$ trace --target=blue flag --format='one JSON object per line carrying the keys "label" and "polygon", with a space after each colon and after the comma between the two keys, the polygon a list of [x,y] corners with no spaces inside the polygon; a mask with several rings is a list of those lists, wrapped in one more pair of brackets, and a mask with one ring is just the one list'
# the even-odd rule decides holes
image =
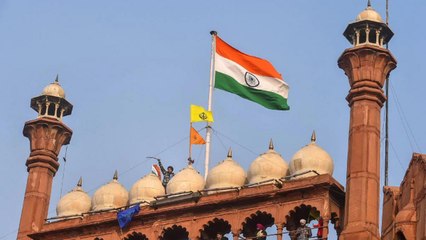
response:
{"label": "blue flag", "polygon": [[131,207],[125,210],[117,212],[117,219],[119,223],[120,228],[122,229],[126,227],[131,221],[133,216],[139,212],[140,211],[140,207],[138,203],[137,205]]}

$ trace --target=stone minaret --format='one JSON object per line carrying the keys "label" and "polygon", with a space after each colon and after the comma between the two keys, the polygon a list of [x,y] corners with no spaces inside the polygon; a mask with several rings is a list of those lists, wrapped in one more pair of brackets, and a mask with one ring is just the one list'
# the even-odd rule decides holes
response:
{"label": "stone minaret", "polygon": [[31,107],[39,113],[37,119],[26,122],[23,131],[24,136],[30,139],[30,155],[26,162],[28,177],[17,239],[30,239],[27,235],[31,233],[39,231],[47,218],[53,178],[59,167],[58,159],[58,155],[62,146],[66,145],[70,142],[72,131],[62,121],[62,117],[71,114],[72,110],[72,105],[66,100],[64,91],[56,78],[55,82],[45,87],[41,95],[31,100]]}
{"label": "stone minaret", "polygon": [[369,3],[367,8],[358,15],[355,22],[350,23],[343,34],[354,46],[345,50],[338,61],[339,67],[344,70],[349,80],[350,90],[347,99],[350,109],[350,118],[346,186],[346,195],[344,229],[341,235],[341,239],[380,239],[379,230],[379,202],[380,180],[380,131],[381,123],[380,116],[382,107],[386,99],[382,89],[386,79],[396,66],[396,61],[392,54],[384,47],[394,34],[384,23],[380,15],[374,10]]}

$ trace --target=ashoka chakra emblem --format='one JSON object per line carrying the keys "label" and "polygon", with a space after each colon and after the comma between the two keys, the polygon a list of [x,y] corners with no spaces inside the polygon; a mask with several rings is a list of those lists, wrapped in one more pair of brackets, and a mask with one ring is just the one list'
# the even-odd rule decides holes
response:
{"label": "ashoka chakra emblem", "polygon": [[260,83],[258,79],[252,74],[248,72],[246,72],[245,75],[245,80],[246,84],[250,87],[257,87]]}

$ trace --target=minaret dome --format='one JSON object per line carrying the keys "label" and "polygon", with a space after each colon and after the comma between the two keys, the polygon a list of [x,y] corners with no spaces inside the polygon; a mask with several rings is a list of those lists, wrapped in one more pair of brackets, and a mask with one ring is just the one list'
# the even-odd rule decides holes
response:
{"label": "minaret dome", "polygon": [[56,119],[62,122],[62,117],[66,116],[71,114],[73,106],[65,98],[65,91],[59,83],[58,76],[57,76],[54,82],[46,86],[43,90],[40,96],[31,99],[31,106],[38,114],[38,118],[42,118],[46,117]]}
{"label": "minaret dome", "polygon": [[372,8],[369,1],[367,8],[360,13],[356,18],[355,22],[349,24],[343,34],[354,47],[355,47],[367,44],[382,47],[382,48],[389,42],[393,35],[393,33],[386,23],[384,23],[379,13]]}

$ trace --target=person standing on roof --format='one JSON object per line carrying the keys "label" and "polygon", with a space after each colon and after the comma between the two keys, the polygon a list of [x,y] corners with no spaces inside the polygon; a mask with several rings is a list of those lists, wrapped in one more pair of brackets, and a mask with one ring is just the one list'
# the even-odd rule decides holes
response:
{"label": "person standing on roof", "polygon": [[173,171],[175,171],[174,170],[173,166],[168,166],[166,170],[162,164],[162,163],[160,159],[155,159],[158,161],[159,165],[160,168],[163,175],[163,179],[162,184],[166,189],[166,187],[171,178],[175,175]]}

